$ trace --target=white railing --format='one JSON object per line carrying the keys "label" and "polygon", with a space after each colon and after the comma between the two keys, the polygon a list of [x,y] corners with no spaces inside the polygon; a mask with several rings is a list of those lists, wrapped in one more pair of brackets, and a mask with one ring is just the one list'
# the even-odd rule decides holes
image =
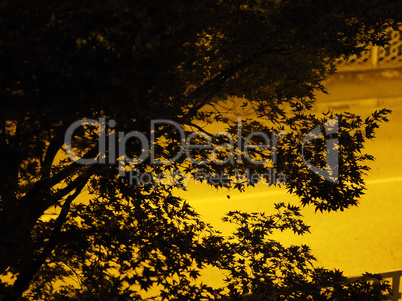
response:
{"label": "white railing", "polygon": [[392,287],[393,295],[389,300],[392,301],[396,301],[401,300],[402,296],[400,292],[401,284],[402,271],[400,270],[398,271],[391,272],[385,273],[381,273],[382,277],[386,280],[390,281],[391,287]]}
{"label": "white railing", "polygon": [[[379,273],[383,278],[385,280],[389,281],[390,287],[391,285],[392,296],[388,296],[387,301],[401,301],[402,299],[401,289],[402,287],[401,282],[402,274],[402,270],[398,270],[391,272]],[[352,277],[348,279],[351,281],[355,281],[362,277]]]}
{"label": "white railing", "polygon": [[360,71],[373,69],[396,68],[402,68],[402,31],[389,30],[388,33],[390,40],[388,45],[384,47],[373,46],[371,47],[367,47],[367,50],[362,53],[359,56],[355,55],[349,57],[348,59],[342,58],[337,61],[337,68],[339,72],[352,71]]}

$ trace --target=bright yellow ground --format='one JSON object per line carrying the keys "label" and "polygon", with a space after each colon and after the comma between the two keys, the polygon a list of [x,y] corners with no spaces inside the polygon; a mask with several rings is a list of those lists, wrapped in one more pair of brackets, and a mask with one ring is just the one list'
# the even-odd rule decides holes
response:
{"label": "bright yellow ground", "polygon": [[[317,265],[327,268],[337,268],[343,270],[346,276],[357,276],[365,272],[379,273],[391,271],[402,270],[402,179],[402,71],[393,70],[371,73],[338,75],[327,82],[327,86],[331,95],[319,95],[315,112],[320,113],[330,108],[339,113],[346,111],[357,113],[365,117],[374,111],[385,107],[393,110],[389,123],[383,124],[377,133],[376,140],[366,143],[366,151],[377,159],[370,164],[372,170],[367,178],[367,190],[359,206],[342,212],[324,213],[314,213],[313,208],[304,208],[303,213],[307,224],[311,225],[311,234],[300,238],[290,235],[283,235],[277,239],[290,244],[304,243],[310,246],[318,260]],[[242,194],[209,188],[199,184],[183,194],[203,217],[219,229],[228,230],[219,219],[228,211],[236,209],[273,212],[273,202],[298,202],[297,198],[291,196],[283,189],[264,186],[248,190]],[[205,276],[214,282],[219,281],[219,273],[208,272]],[[230,199],[226,198],[229,193]]]}

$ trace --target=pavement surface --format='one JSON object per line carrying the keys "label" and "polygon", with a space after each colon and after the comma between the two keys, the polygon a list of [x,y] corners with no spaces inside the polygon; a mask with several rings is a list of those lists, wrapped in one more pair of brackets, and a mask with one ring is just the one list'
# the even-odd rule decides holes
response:
{"label": "pavement surface", "polygon": [[[342,270],[346,276],[358,276],[365,272],[380,273],[402,270],[402,236],[399,231],[402,231],[402,71],[398,69],[361,73],[344,73],[338,74],[329,79],[326,84],[329,95],[319,94],[314,112],[318,114],[331,109],[338,113],[346,111],[359,114],[365,118],[377,109],[388,108],[393,110],[389,123],[381,125],[374,140],[367,143],[365,150],[377,159],[369,164],[372,168],[367,177],[367,189],[358,206],[342,212],[322,213],[315,213],[313,208],[308,207],[303,209],[306,224],[311,225],[311,234],[300,237],[290,234],[283,234],[273,237],[286,245],[303,243],[309,245],[317,259],[317,266],[330,269],[335,268]],[[231,229],[220,220],[228,210],[262,211],[273,212],[273,202],[287,202],[298,203],[298,199],[288,193],[283,189],[266,186],[248,190],[243,194],[208,188],[202,185],[192,187],[182,195],[201,214],[202,218],[228,235]],[[206,282],[221,283],[222,276],[218,271],[208,270],[204,275]]]}

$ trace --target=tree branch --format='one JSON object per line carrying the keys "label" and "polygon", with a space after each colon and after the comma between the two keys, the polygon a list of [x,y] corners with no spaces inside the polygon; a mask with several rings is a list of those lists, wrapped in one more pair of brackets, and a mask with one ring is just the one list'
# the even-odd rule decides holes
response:
{"label": "tree branch", "polygon": [[12,292],[12,296],[8,296],[11,298],[6,300],[17,300],[29,286],[29,284],[34,276],[52,252],[56,246],[58,237],[62,227],[66,220],[72,202],[80,193],[85,186],[89,178],[90,177],[81,178],[81,182],[78,186],[74,193],[67,198],[63,206],[60,214],[55,223],[54,228],[48,242],[42,251],[37,257],[32,259],[19,274],[13,286]]}

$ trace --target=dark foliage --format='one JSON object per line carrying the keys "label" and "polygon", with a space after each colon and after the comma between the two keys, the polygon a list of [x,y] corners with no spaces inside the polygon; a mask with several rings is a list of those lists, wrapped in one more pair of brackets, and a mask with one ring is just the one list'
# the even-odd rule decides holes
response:
{"label": "dark foliage", "polygon": [[[289,230],[301,235],[308,230],[299,217],[299,208],[278,204],[278,214],[231,212],[224,219],[238,226],[233,238],[227,238],[203,222],[187,203],[172,193],[180,183],[172,183],[155,187],[148,185],[129,185],[128,180],[118,175],[119,164],[81,165],[68,159],[63,150],[64,136],[71,123],[79,119],[103,117],[117,121],[114,131],[138,131],[150,137],[150,120],[161,119],[175,120],[189,132],[198,126],[215,122],[226,122],[229,132],[235,131],[236,124],[218,105],[244,99],[244,107],[252,108],[256,117],[243,123],[244,135],[255,130],[270,132],[286,130],[287,134],[278,143],[278,161],[274,167],[287,175],[286,189],[300,197],[301,205],[311,205],[322,211],[341,210],[356,205],[364,188],[365,161],[373,158],[362,153],[364,140],[374,138],[374,129],[387,118],[388,110],[378,111],[366,119],[347,113],[340,116],[340,181],[332,185],[310,172],[301,162],[299,145],[304,134],[331,116],[330,112],[319,118],[310,114],[316,90],[323,90],[322,81],[334,71],[334,59],[360,53],[367,44],[385,45],[387,37],[383,30],[400,22],[401,7],[398,1],[303,1],[269,0],[265,1],[157,0],[41,1],[5,0],[0,3],[0,268],[3,280],[0,290],[4,300],[140,300],[143,292],[152,288],[157,291],[155,299],[178,300],[199,300],[203,298],[237,298],[249,294],[262,300],[303,300],[309,296],[315,300],[357,300],[361,298],[376,300],[386,293],[388,286],[369,275],[359,282],[350,283],[337,271],[332,272],[311,267],[313,258],[307,246],[284,247],[269,236],[273,230]],[[98,129],[88,126],[75,131],[73,145],[76,153],[88,158],[98,155]],[[173,168],[189,175],[198,167],[182,157],[170,164],[154,165],[148,160],[135,167],[140,172],[166,173]],[[157,145],[161,157],[172,158],[180,141],[178,134],[167,127],[160,127]],[[197,281],[201,270],[211,265],[227,272],[227,288],[212,288]],[[265,166],[204,164],[204,170],[216,173],[232,173],[234,168],[262,171]],[[324,161],[324,140],[317,140],[310,151],[311,161],[321,167]],[[138,143],[127,144],[128,153],[134,155],[142,151]],[[230,188],[243,190],[250,183],[229,183]],[[213,144],[221,144],[221,139],[215,138]],[[57,214],[54,218],[47,218],[50,212]]]}

